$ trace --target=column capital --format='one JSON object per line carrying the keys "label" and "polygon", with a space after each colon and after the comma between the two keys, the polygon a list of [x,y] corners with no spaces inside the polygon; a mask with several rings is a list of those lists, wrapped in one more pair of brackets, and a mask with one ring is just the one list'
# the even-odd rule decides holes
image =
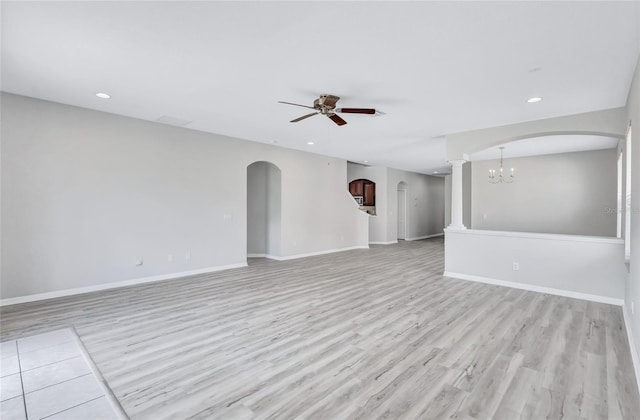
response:
{"label": "column capital", "polygon": [[467,161],[463,159],[460,159],[456,160],[449,160],[449,163],[453,164],[451,165],[453,166],[457,166],[461,167],[463,164],[467,162]]}

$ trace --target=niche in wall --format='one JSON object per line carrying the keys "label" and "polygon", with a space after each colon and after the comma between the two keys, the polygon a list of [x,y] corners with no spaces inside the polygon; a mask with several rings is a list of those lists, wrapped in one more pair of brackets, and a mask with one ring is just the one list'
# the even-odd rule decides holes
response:
{"label": "niche in wall", "polygon": [[407,226],[407,193],[408,185],[405,181],[400,181],[397,186],[397,239],[403,240],[406,238]]}
{"label": "niche in wall", "polygon": [[281,170],[273,163],[262,161],[252,163],[247,168],[247,257],[259,257],[280,256],[281,250]]}

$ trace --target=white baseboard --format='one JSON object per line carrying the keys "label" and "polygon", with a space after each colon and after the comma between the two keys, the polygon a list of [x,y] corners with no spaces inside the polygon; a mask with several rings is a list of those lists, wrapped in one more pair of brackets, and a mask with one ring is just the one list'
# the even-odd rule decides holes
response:
{"label": "white baseboard", "polygon": [[627,311],[628,308],[626,304],[622,308],[626,331],[629,343],[630,350],[635,373],[636,383],[638,387],[638,392],[640,395],[640,356],[638,352],[639,348],[637,347],[634,335],[631,326],[630,320],[630,316]]}
{"label": "white baseboard", "polygon": [[295,259],[307,257],[327,254],[357,249],[368,249],[368,246],[353,246],[349,247],[337,249],[333,249],[313,252],[280,257],[274,256],[269,256],[266,258],[271,258],[280,261],[290,260]]}
{"label": "white baseboard", "polygon": [[396,239],[395,241],[381,242],[369,242],[370,245],[382,245],[397,244],[398,242]]}
{"label": "white baseboard", "polygon": [[405,238],[405,241],[413,241],[426,239],[435,237],[444,236],[444,233],[437,233],[439,234],[434,234],[416,237],[409,238]]}
{"label": "white baseboard", "polygon": [[442,276],[465,280],[489,284],[508,287],[525,290],[562,296],[572,298],[619,306],[623,306],[625,300],[616,298],[564,290],[515,282],[501,280],[478,276],[451,272],[445,271]]}
{"label": "white baseboard", "polygon": [[276,256],[269,254],[260,254],[250,253],[252,254],[247,254],[247,258],[264,258],[276,260],[282,260],[281,257]]}
{"label": "white baseboard", "polygon": [[104,290],[117,288],[141,284],[178,278],[194,275],[203,274],[235,268],[246,267],[247,263],[241,263],[222,266],[209,267],[187,271],[165,274],[103,284],[85,287],[69,289],[43,293],[3,299],[0,300],[0,306],[5,306],[36,301],[69,296]]}

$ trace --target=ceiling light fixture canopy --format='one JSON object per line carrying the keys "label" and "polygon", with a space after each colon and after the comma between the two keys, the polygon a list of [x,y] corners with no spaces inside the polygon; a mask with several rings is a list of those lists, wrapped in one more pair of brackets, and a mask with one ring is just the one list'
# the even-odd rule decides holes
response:
{"label": "ceiling light fixture canopy", "polygon": [[526,100],[528,101],[526,102],[531,103],[536,103],[542,101],[543,98],[541,97],[532,97]]}
{"label": "ceiling light fixture canopy", "polygon": [[94,94],[98,97],[104,99],[109,99],[110,97],[110,95],[106,93],[101,92]]}
{"label": "ceiling light fixture canopy", "polygon": [[488,181],[493,184],[502,183],[512,183],[514,180],[514,168],[510,168],[510,174],[508,178],[505,178],[503,168],[503,151],[506,147],[499,147],[500,151],[500,166],[497,174],[495,169],[489,169],[489,177]]}

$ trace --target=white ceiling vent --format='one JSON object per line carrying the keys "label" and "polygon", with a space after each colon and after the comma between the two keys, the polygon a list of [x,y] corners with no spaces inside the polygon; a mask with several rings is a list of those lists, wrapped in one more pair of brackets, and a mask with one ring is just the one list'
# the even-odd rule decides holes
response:
{"label": "white ceiling vent", "polygon": [[156,119],[156,122],[159,122],[165,124],[176,126],[185,126],[192,122],[193,121],[186,120],[181,118],[164,115]]}

